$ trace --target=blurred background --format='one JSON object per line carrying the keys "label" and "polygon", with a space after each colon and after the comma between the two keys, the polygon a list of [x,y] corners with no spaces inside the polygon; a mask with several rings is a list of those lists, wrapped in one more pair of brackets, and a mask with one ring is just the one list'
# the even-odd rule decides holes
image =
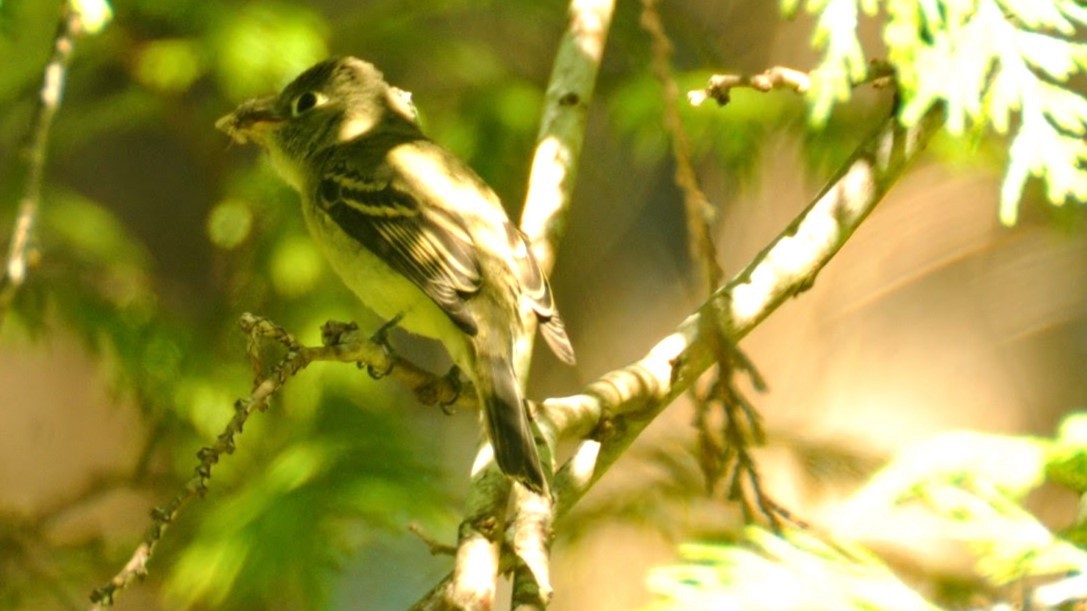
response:
{"label": "blurred background", "polygon": [[[253,381],[237,319],[245,311],[270,318],[313,345],[328,318],[379,325],[330,274],[303,228],[297,200],[253,147],[231,146],[212,124],[246,97],[274,92],[307,66],[330,55],[353,54],[378,64],[390,82],[413,93],[428,135],[468,161],[499,193],[513,218],[520,212],[546,82],[566,19],[566,3],[529,0],[132,2],[115,4],[113,21],[99,34],[78,39],[64,100],[52,132],[36,247],[41,256],[0,332],[0,607],[15,609],[85,608],[88,594],[122,567],[150,522],[148,510],[169,500],[190,476],[198,449],[214,440]],[[1018,227],[997,223],[996,204],[1003,159],[1000,142],[937,140],[808,290],[773,315],[742,343],[770,385],[754,398],[770,435],[759,456],[770,494],[805,519],[832,529],[840,502],[896,450],[943,429],[1050,435],[1063,413],[1083,407],[1087,386],[1087,245],[1082,208],[1050,208],[1029,188]],[[289,383],[268,412],[252,418],[235,452],[216,467],[206,499],[188,506],[157,548],[149,579],[121,596],[118,609],[378,609],[407,607],[451,569],[449,558],[433,557],[405,525],[417,521],[436,539],[453,543],[479,430],[475,415],[424,408],[401,388],[343,364],[315,364]],[[573,206],[552,281],[580,362],[566,369],[540,349],[529,394],[536,398],[572,393],[600,374],[638,358],[705,298],[686,255],[685,219],[661,120],[662,99],[636,3],[618,3],[592,108]],[[706,492],[697,462],[692,408],[682,400],[668,409],[557,530],[553,609],[632,609],[652,602],[644,581],[650,568],[675,561],[679,541],[733,539],[742,526],[736,507]],[[804,208],[832,172],[890,110],[890,93],[864,89],[819,132],[808,129],[803,100],[789,93],[736,92],[728,108],[681,106],[702,185],[719,212],[716,237],[725,273],[736,273]],[[774,2],[690,0],[661,6],[681,89],[699,88],[713,71],[753,73],[778,64],[807,69],[810,20],[783,21]],[[58,16],[57,1],[0,3],[0,169],[12,168],[27,131]],[[953,601],[956,584],[969,580],[967,551],[915,533],[899,541],[877,515],[840,531],[885,552],[910,586]],[[1067,523],[1076,508],[1073,494],[1040,494],[1033,507],[1046,522]],[[0,232],[7,237],[16,210],[10,174],[3,184]],[[409,353],[417,346],[400,336],[393,341]]]}

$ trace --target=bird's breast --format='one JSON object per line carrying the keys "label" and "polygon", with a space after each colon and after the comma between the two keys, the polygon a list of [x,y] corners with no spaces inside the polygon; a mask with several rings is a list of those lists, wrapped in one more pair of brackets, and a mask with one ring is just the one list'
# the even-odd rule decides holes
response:
{"label": "bird's breast", "polygon": [[464,342],[464,334],[441,309],[417,286],[348,234],[322,209],[307,201],[303,206],[306,224],[328,262],[341,279],[367,307],[385,321],[402,315],[399,326],[412,333],[442,341],[453,357],[458,361],[458,346]]}

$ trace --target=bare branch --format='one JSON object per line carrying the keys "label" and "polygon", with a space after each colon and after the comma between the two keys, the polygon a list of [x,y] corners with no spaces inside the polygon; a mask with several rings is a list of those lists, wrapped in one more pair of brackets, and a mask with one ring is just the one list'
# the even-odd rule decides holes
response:
{"label": "bare branch", "polygon": [[554,266],[556,248],[564,231],[566,214],[570,203],[583,141],[588,111],[614,8],[614,0],[572,0],[569,9],[570,21],[559,48],[547,90],[544,110],[530,175],[528,191],[519,227],[528,237],[540,267],[547,275]]}
{"label": "bare branch", "polygon": [[232,454],[235,448],[235,438],[241,434],[250,415],[255,411],[264,410],[272,396],[293,376],[322,354],[321,349],[305,349],[281,328],[255,316],[247,314],[242,317],[241,325],[250,338],[251,352],[255,342],[254,337],[268,337],[287,344],[290,350],[265,378],[255,380],[253,390],[247,398],[236,401],[234,415],[213,446],[203,447],[197,454],[199,463],[184,490],[166,505],[152,510],[152,525],[126,565],[105,585],[95,590],[90,596],[95,607],[112,605],[117,594],[125,589],[136,579],[146,576],[146,566],[167,528],[178,516],[184,506],[197,497],[204,497],[214,466],[223,454]]}
{"label": "bare branch", "polygon": [[768,92],[776,88],[789,89],[797,93],[806,93],[810,87],[810,78],[806,73],[783,66],[776,66],[768,69],[762,73],[754,75],[743,75],[723,74],[711,76],[705,89],[688,91],[688,100],[692,105],[699,106],[708,99],[713,99],[721,106],[727,105],[731,100],[731,89],[736,88],[748,88],[763,92]]}

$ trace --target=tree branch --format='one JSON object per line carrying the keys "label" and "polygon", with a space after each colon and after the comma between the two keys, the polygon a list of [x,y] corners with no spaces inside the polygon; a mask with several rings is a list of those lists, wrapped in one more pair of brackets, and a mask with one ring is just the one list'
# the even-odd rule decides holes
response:
{"label": "tree branch", "polygon": [[[776,89],[788,89],[803,95],[810,89],[811,79],[807,73],[783,66],[774,66],[761,73],[753,75],[719,74],[711,76],[705,88],[687,92],[688,102],[697,107],[709,99],[715,100],[719,106],[726,106],[731,100],[731,90],[735,88],[748,88],[764,93]],[[877,88],[886,87],[896,75],[892,65],[886,61],[874,60],[869,63],[868,69],[864,77],[851,85],[856,86],[870,83]]]}
{"label": "tree branch", "polygon": [[519,226],[527,237],[542,271],[547,275],[554,268],[556,247],[564,232],[566,216],[570,203],[583,141],[588,112],[614,9],[614,0],[572,0],[569,9],[570,21],[560,44],[546,94],[545,106],[530,174],[528,191]]}

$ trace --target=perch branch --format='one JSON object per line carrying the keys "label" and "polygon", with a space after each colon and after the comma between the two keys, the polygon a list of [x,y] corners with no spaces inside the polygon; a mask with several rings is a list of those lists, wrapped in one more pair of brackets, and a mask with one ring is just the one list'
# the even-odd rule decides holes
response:
{"label": "perch branch", "polygon": [[552,427],[567,436],[581,437],[589,434],[603,422],[609,423],[590,477],[584,477],[585,466],[567,463],[556,476],[555,487],[559,516],[565,513],[623,452],[647,425],[714,362],[715,356],[701,320],[708,316],[720,327],[719,332],[736,343],[789,298],[809,289],[819,271],[830,261],[942,124],[943,109],[933,108],[914,127],[903,127],[895,117],[888,118],[856,151],[809,206],[741,272],[722,287],[670,335],[657,344],[640,361],[605,375],[580,395],[545,401],[538,420],[542,429]]}
{"label": "perch branch", "polygon": [[545,401],[539,419],[541,428],[554,427],[566,436],[583,436],[591,433],[603,420],[610,423],[590,477],[584,477],[585,466],[578,466],[578,477],[569,463],[556,475],[555,490],[561,515],[565,513],[622,453],[645,427],[713,362],[714,356],[701,320],[708,315],[735,344],[788,299],[809,288],[819,271],[831,260],[944,121],[942,109],[933,108],[913,128],[902,127],[894,117],[887,119],[857,150],[810,205],[740,273],[728,282],[669,336],[663,339],[640,361],[605,375],[580,395]]}

